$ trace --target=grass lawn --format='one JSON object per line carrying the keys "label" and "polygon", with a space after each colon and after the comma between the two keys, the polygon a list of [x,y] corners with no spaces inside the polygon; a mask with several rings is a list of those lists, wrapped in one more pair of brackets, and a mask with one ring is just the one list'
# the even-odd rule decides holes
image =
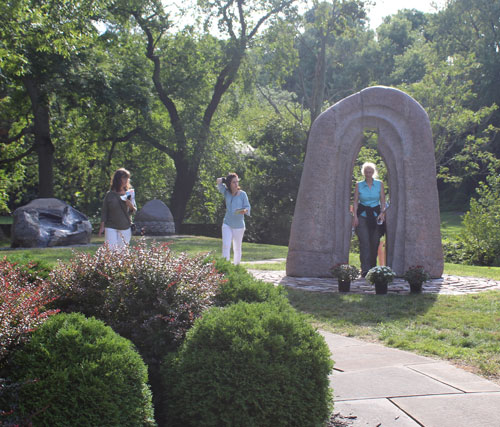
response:
{"label": "grass lawn", "polygon": [[[92,236],[91,245],[69,248],[60,247],[32,249],[4,249],[0,251],[0,257],[6,257],[12,261],[41,261],[54,266],[58,260],[65,262],[71,259],[73,251],[82,251],[92,253],[96,251],[99,246],[103,244],[103,237]],[[186,236],[184,237],[163,237],[152,239],[146,238],[147,241],[169,242],[170,246],[173,251],[178,253],[185,252],[193,255],[202,252],[209,252],[219,254],[221,250],[221,239],[199,236]],[[285,258],[289,249],[285,246],[280,246],[264,244],[257,244],[244,242],[242,260],[249,262],[253,261],[277,258]],[[133,237],[132,244],[139,241],[141,237]],[[8,247],[7,244],[3,247]]]}
{"label": "grass lawn", "polygon": [[311,322],[318,327],[335,333],[373,341],[377,340],[386,345],[451,361],[456,364],[500,383],[500,292],[493,291],[476,294],[456,296],[444,295],[387,295],[383,297],[375,295],[343,294],[334,293],[325,294],[289,289],[289,300],[298,310],[308,314]]}
{"label": "grass lawn", "polygon": [[463,227],[462,222],[464,212],[441,212],[440,216],[441,224],[441,234],[443,240],[455,240],[457,236]]}

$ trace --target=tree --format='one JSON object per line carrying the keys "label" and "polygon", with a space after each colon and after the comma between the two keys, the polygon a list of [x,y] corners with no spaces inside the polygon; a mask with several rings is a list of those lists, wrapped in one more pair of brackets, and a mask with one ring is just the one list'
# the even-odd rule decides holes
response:
{"label": "tree", "polygon": [[491,166],[497,164],[497,159],[491,153],[491,133],[495,130],[485,124],[497,108],[496,105],[482,107],[476,110],[472,106],[472,102],[477,96],[474,92],[471,77],[478,65],[474,60],[473,54],[464,58],[457,56],[452,60],[440,61],[433,50],[426,50],[426,73],[421,81],[408,85],[403,85],[402,89],[406,91],[422,104],[430,118],[435,146],[435,153],[438,176],[446,182],[460,183],[466,176],[484,178]]}
{"label": "tree", "polygon": [[[379,58],[377,62],[379,67],[378,84],[391,85],[401,83],[397,78],[416,81],[410,77],[415,75],[415,71],[411,69],[406,68],[404,76],[393,75],[394,68],[398,61],[415,43],[427,41],[425,30],[427,22],[427,16],[423,13],[416,10],[405,9],[399,11],[395,14],[384,18],[384,22],[377,28]],[[421,68],[417,60],[417,71]],[[408,59],[409,55],[404,57]]]}
{"label": "tree", "polygon": [[356,0],[334,0],[330,1],[319,2],[315,1],[313,8],[305,14],[304,31],[297,37],[297,48],[299,52],[300,62],[296,72],[294,89],[310,113],[310,126],[323,110],[325,101],[332,102],[338,95],[331,89],[334,84],[332,77],[332,69],[334,65],[332,58],[335,51],[335,43],[343,36],[347,37],[352,36],[359,27],[363,27],[366,16],[364,9],[364,1]]}
{"label": "tree", "polygon": [[[31,108],[28,120],[23,130],[18,135],[17,139],[24,138],[27,133],[34,135],[30,146],[23,155],[28,155],[34,150],[38,156],[39,197],[52,197],[54,193],[53,182],[53,163],[55,148],[52,140],[50,115],[52,98],[78,54],[84,47],[89,45],[97,32],[92,23],[92,19],[97,19],[107,0],[96,1],[86,0],[71,0],[63,2],[22,0],[14,2],[2,1],[3,16],[0,26],[0,65],[4,77],[9,83],[23,86],[25,95],[29,100]],[[3,145],[12,137],[8,128],[8,137],[2,140]],[[19,161],[19,155],[10,160]]]}
{"label": "tree", "polygon": [[270,114],[270,118],[262,129],[258,129],[249,139],[252,146],[256,148],[252,155],[247,158],[249,169],[246,175],[245,189],[248,191],[251,203],[259,208],[252,211],[251,225],[247,234],[251,240],[260,242],[287,245],[301,176],[305,152],[306,133],[292,117],[274,116]]}
{"label": "tree", "polygon": [[[473,90],[477,95],[472,108],[477,109],[486,105],[500,105],[500,87],[498,83],[498,77],[500,73],[500,46],[499,42],[500,2],[492,0],[452,0],[447,3],[447,7],[434,16],[428,29],[435,44],[437,50],[441,58],[453,58],[457,56],[466,57],[473,53],[478,64],[471,78],[473,85]],[[500,124],[500,110],[497,110],[489,119],[487,124],[491,124],[498,128]],[[492,149],[495,154],[500,155],[500,134],[494,138]]]}
{"label": "tree", "polygon": [[291,7],[294,0],[265,0],[249,3],[242,0],[199,1],[199,6],[207,18],[205,28],[215,19],[220,33],[227,38],[218,40],[207,32],[197,35],[191,27],[172,35],[167,33],[172,24],[161,3],[153,1],[147,4],[137,5],[123,5],[122,13],[128,10],[146,37],[146,56],[153,64],[152,78],[157,99],[168,114],[169,126],[150,120],[150,129],[142,129],[143,140],[171,157],[176,169],[176,177],[170,201],[171,210],[177,226],[181,225],[186,212],[186,207],[199,174],[200,164],[210,142],[212,122],[223,97],[236,79],[247,49],[254,43],[263,25]]}

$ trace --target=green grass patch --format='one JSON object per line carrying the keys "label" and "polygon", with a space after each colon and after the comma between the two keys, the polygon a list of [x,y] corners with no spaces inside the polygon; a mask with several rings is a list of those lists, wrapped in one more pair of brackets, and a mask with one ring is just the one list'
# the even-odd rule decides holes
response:
{"label": "green grass patch", "polygon": [[462,220],[463,218],[464,212],[458,212],[454,211],[452,212],[441,212],[440,216],[441,222],[441,234],[443,240],[456,240],[457,236],[463,228]]}
{"label": "green grass patch", "polygon": [[13,222],[13,217],[11,216],[0,216],[0,224],[12,224]]}
{"label": "green grass patch", "polygon": [[311,320],[316,326],[339,334],[371,340],[378,340],[386,345],[448,360],[460,365],[472,367],[476,372],[493,379],[500,379],[500,291],[494,291],[458,296],[424,294],[420,295],[388,295],[384,296],[334,293],[324,294],[289,289],[289,299],[292,305],[299,310],[309,314]]}
{"label": "green grass patch", "polygon": [[[27,249],[5,249],[0,251],[0,257],[6,257],[12,261],[41,261],[53,266],[60,260],[63,262],[69,261],[73,255],[73,251],[81,251],[90,253],[94,253],[97,249],[104,241],[103,237],[93,236],[91,240],[92,245],[88,246],[63,247]],[[219,255],[221,252],[221,239],[199,236],[187,236],[183,237],[169,237],[147,238],[148,241],[168,242],[172,250],[177,253],[184,252],[192,255],[209,252]],[[285,258],[289,249],[285,246],[281,246],[265,244],[258,244],[243,242],[243,250],[242,261],[253,261],[280,258]],[[132,237],[132,244],[139,241],[140,237]]]}
{"label": "green grass patch", "polygon": [[457,264],[445,263],[444,266],[444,273],[452,275],[468,277],[473,277],[486,278],[496,280],[500,280],[500,267],[479,266],[461,265]]}
{"label": "green grass patch", "polygon": [[286,270],[286,261],[279,261],[281,262],[263,263],[246,263],[242,264],[245,268],[250,269],[256,270],[277,271],[282,271]]}

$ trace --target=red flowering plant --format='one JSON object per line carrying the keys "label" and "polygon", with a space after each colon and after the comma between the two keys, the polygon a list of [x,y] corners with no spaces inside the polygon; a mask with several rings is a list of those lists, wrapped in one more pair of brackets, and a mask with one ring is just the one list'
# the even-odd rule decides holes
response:
{"label": "red flowering plant", "polygon": [[17,346],[29,339],[29,334],[50,316],[58,312],[60,310],[47,309],[47,305],[57,298],[52,291],[50,283],[37,277],[30,270],[32,266],[22,266],[8,261],[5,257],[0,263],[0,367],[4,364],[11,351]]}
{"label": "red flowering plant", "polygon": [[409,267],[407,271],[405,272],[403,277],[408,283],[413,284],[421,284],[429,280],[430,276],[425,270],[423,266],[419,265],[415,266],[413,266]]}
{"label": "red flowering plant", "polygon": [[[33,263],[24,265],[10,262],[4,257],[0,262],[0,371],[5,367],[9,357],[17,347],[28,341],[33,331],[40,326],[52,315],[56,314],[59,310],[46,308],[57,298],[53,293],[49,282],[36,276],[37,266]],[[0,409],[0,425],[30,425],[27,421],[19,419],[13,408]],[[8,378],[0,378],[0,396],[7,394],[14,395],[24,383],[14,383]]]}
{"label": "red flowering plant", "polygon": [[206,254],[193,257],[185,254],[175,255],[167,244],[157,243],[147,244],[144,239],[137,246],[114,250],[104,245],[95,254],[75,253],[71,262],[58,265],[51,274],[51,279],[61,295],[61,306],[65,311],[78,312],[101,319],[121,335],[131,340],[137,347],[147,362],[162,360],[165,354],[178,346],[193,323],[208,308],[213,305],[216,293],[223,278],[215,269],[213,263],[206,263]]}

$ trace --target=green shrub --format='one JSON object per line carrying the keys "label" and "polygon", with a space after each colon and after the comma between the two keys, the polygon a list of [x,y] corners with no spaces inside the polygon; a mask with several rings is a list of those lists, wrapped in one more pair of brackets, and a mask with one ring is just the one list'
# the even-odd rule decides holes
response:
{"label": "green shrub", "polygon": [[476,191],[478,198],[476,199],[472,198],[470,202],[470,210],[465,215],[463,221],[464,228],[458,237],[458,241],[457,258],[461,259],[467,264],[491,266],[500,266],[500,175],[495,173],[487,177],[486,183],[480,183]]}
{"label": "green shrub", "polygon": [[302,427],[323,425],[328,418],[331,407],[331,394],[328,376],[332,366],[328,347],[322,338],[303,317],[286,303],[247,303],[242,302],[222,308],[213,308],[197,321],[177,353],[169,356],[164,363],[163,376],[169,394],[166,401],[169,426],[257,426],[298,426]]}
{"label": "green shrub", "polygon": [[161,361],[167,352],[171,351],[177,347],[196,318],[200,317],[203,311],[212,305],[214,297],[222,278],[211,263],[206,263],[205,256],[192,257],[182,254],[176,257],[166,244],[153,244],[148,247],[142,241],[138,246],[116,251],[111,250],[106,246],[99,248],[95,254],[78,253],[70,263],[58,265],[52,273],[52,280],[61,295],[61,308],[65,311],[78,312],[101,319],[121,335],[129,339],[136,345],[148,364],[155,360]]}
{"label": "green shrub", "polygon": [[[121,337],[101,321],[94,319],[87,319],[81,314],[60,314],[52,317],[33,333],[31,340],[13,354],[7,368],[11,379],[22,384],[18,392],[18,405],[11,417],[25,420],[30,418],[34,426],[155,426],[152,413],[151,396],[147,383],[147,369],[140,356],[127,339]],[[2,407],[12,407],[16,402],[15,396],[11,394],[0,399]]]}
{"label": "green shrub", "polygon": [[224,275],[225,281],[220,284],[215,303],[219,306],[224,306],[241,301],[248,302],[262,302],[274,300],[286,300],[286,292],[285,288],[281,286],[277,287],[273,284],[264,282],[256,279],[243,267],[239,265],[234,265],[228,261],[222,258],[215,258],[215,269]]}

